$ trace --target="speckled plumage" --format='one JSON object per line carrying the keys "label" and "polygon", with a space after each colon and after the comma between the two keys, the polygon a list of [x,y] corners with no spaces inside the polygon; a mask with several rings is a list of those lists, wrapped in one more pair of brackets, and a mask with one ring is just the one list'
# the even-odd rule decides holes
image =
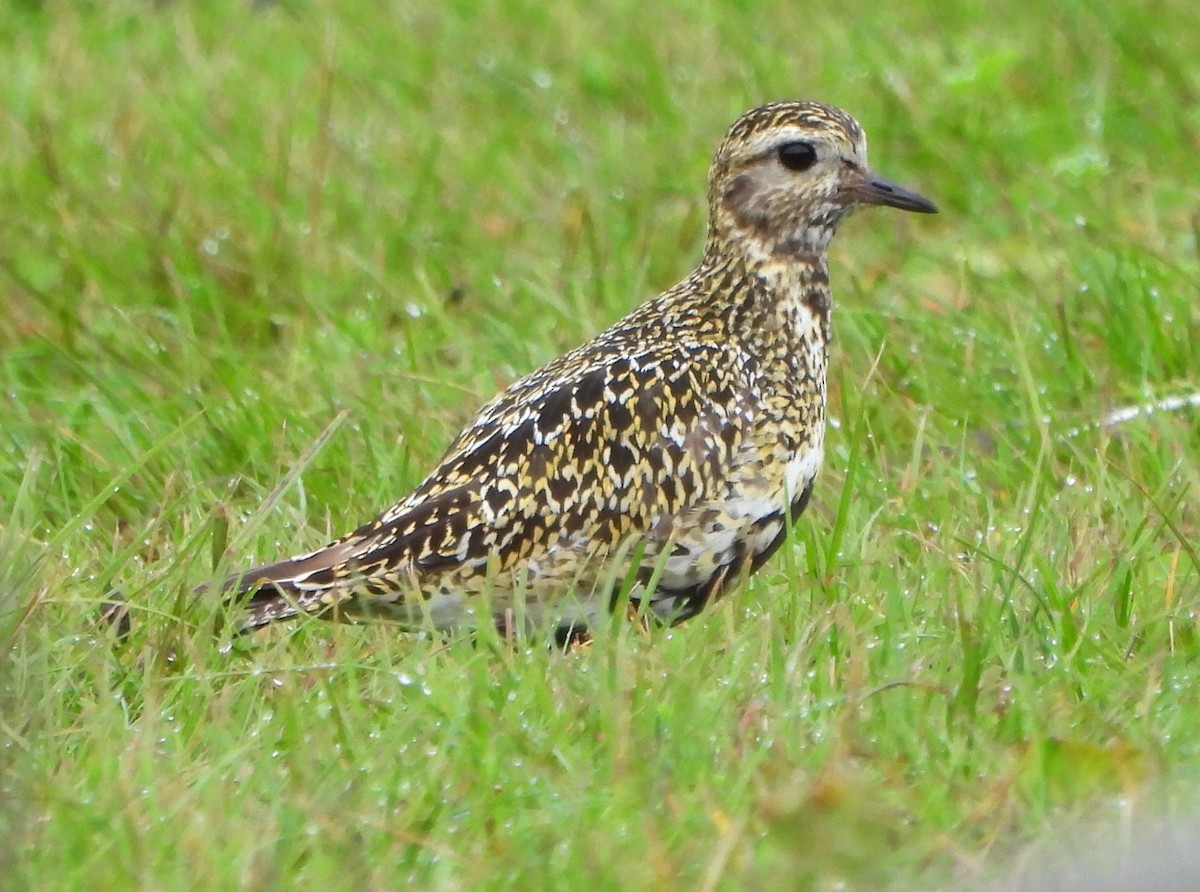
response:
{"label": "speckled plumage", "polygon": [[813,102],[779,102],[751,110],[734,123],[717,151],[709,176],[709,230],[702,259],[692,274],[591,340],[518,381],[485,405],[416,490],[371,522],[316,552],[234,575],[225,589],[249,596],[243,629],[304,612],[391,618],[408,627],[445,629],[487,621],[579,629],[610,605],[624,582],[634,579],[631,597],[670,622],[688,618],[758,567],[781,545],[790,522],[803,510],[822,461],[831,301],[826,250],[839,222],[859,207],[873,203],[932,213],[931,203],[876,176],[867,165],[864,132],[845,112]]}

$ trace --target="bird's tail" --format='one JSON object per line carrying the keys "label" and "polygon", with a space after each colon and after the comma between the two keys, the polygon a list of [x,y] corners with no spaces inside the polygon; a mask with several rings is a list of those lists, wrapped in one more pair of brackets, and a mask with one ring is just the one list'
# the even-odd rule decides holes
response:
{"label": "bird's tail", "polygon": [[345,560],[345,547],[339,542],[312,553],[234,573],[225,580],[220,589],[231,600],[240,601],[245,608],[237,623],[239,631],[246,632],[280,620],[299,615],[324,613],[351,596],[347,586],[340,584],[337,569]]}

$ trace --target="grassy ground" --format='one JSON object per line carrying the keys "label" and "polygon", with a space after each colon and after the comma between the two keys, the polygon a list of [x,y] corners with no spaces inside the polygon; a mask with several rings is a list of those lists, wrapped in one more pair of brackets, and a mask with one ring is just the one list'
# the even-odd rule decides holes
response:
{"label": "grassy ground", "polygon": [[[1,868],[9,885],[41,889],[428,888],[919,888],[976,881],[1030,841],[1064,842],[1082,819],[1127,826],[1190,809],[1199,762],[1200,436],[1194,409],[1102,426],[1106,411],[1200,387],[1196,162],[1200,141],[1200,8],[1190,1],[1028,4],[702,4],[686,12],[644,3],[251,4],[25,3],[0,5],[0,646]],[[864,121],[878,169],[936,199],[944,214],[925,220],[880,211],[848,224],[835,246],[836,327],[829,462],[793,542],[738,596],[675,631],[604,630],[586,653],[401,637],[389,629],[306,624],[223,654],[212,631],[222,609],[190,589],[228,568],[310,548],[362,521],[417,482],[458,427],[493,390],[601,328],[691,267],[702,239],[704,170],[721,131],[746,106],[794,95],[832,100]],[[110,584],[129,595],[137,627],[121,651],[92,622]]]}

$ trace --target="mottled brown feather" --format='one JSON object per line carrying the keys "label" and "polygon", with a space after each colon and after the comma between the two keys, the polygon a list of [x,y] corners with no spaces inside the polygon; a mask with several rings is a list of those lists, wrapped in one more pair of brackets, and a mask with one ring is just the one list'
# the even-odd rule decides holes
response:
{"label": "mottled brown feather", "polygon": [[[387,617],[410,627],[451,627],[491,620],[507,622],[519,604],[533,622],[579,627],[608,606],[629,562],[637,561],[635,600],[647,599],[655,613],[670,621],[690,616],[763,563],[783,542],[789,523],[804,509],[823,456],[825,381],[831,305],[826,249],[840,220],[867,203],[931,211],[927,201],[878,179],[867,166],[863,131],[846,113],[814,102],[783,102],[752,110],[734,123],[717,151],[709,177],[709,229],[703,259],[691,275],[588,342],[521,379],[490,401],[450,445],[432,473],[407,497],[349,535],[313,553],[235,574],[224,587],[234,595],[250,594],[242,625],[251,628],[301,612]],[[811,169],[788,168],[780,147],[800,141],[814,147]]]}

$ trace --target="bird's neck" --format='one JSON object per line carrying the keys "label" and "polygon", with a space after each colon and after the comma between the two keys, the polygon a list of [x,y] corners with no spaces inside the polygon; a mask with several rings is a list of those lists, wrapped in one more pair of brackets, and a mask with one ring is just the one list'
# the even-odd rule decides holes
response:
{"label": "bird's neck", "polygon": [[827,257],[825,249],[795,249],[790,253],[777,252],[770,246],[744,239],[734,242],[737,250],[730,250],[731,241],[710,240],[697,274],[703,280],[717,284],[720,297],[714,296],[713,303],[719,310],[731,335],[736,337],[765,338],[791,344],[796,348],[824,350],[830,339],[831,297]]}

